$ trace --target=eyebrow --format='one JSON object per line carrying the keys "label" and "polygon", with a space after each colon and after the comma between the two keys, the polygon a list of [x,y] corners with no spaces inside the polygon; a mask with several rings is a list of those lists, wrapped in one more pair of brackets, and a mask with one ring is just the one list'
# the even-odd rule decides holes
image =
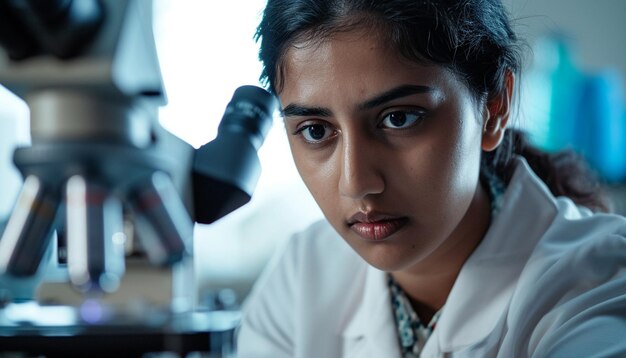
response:
{"label": "eyebrow", "polygon": [[283,117],[295,117],[299,116],[316,117],[327,117],[331,116],[331,111],[328,109],[320,107],[307,107],[295,104],[290,104],[283,109],[281,111]]}
{"label": "eyebrow", "polygon": [[[395,87],[364,102],[357,107],[361,110],[367,110],[377,107],[393,100],[416,94],[429,93],[435,91],[432,87],[417,85],[400,85],[402,86]],[[301,116],[310,117],[328,117],[332,115],[332,111],[330,109],[322,107],[308,107],[296,104],[289,104],[283,109],[281,111],[283,117],[297,117]]]}
{"label": "eyebrow", "polygon": [[359,105],[359,110],[366,110],[374,108],[391,101],[397,99],[405,97],[416,94],[427,93],[433,92],[435,90],[431,87],[419,85],[401,85],[385,92]]}

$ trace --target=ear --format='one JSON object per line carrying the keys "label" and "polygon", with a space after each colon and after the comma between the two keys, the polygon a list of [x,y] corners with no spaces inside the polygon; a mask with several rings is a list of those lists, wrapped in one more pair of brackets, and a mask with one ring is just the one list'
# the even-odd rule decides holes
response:
{"label": "ear", "polygon": [[513,92],[514,81],[515,81],[514,75],[511,71],[507,70],[505,77],[505,83],[503,91],[495,96],[489,99],[486,105],[485,117],[483,125],[483,131],[481,147],[485,151],[494,151],[502,141],[510,115],[510,110]]}

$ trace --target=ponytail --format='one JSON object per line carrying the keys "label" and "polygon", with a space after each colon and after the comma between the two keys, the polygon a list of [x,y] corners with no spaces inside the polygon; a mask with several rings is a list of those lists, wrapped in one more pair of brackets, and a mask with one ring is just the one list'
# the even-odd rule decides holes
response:
{"label": "ponytail", "polygon": [[483,169],[489,170],[508,183],[512,177],[515,167],[513,160],[513,155],[519,155],[525,158],[529,165],[536,174],[548,187],[554,196],[564,196],[569,198],[578,205],[584,206],[595,212],[611,212],[612,210],[610,202],[603,192],[600,183],[581,157],[572,151],[568,150],[552,153],[545,152],[531,145],[523,132],[515,129],[508,129],[501,144],[495,151],[484,153],[482,160]]}

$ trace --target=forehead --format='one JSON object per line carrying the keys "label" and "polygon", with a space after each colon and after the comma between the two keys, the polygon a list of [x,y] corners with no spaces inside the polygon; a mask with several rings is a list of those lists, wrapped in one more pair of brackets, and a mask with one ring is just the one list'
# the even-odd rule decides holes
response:
{"label": "forehead", "polygon": [[372,31],[362,30],[355,30],[348,32],[341,32],[319,41],[303,41],[294,43],[286,52],[283,58],[280,74],[278,94],[282,99],[307,100],[325,96],[331,93],[340,94],[344,97],[353,96],[357,98],[363,98],[399,84],[416,84],[434,86],[454,86],[459,84],[449,70],[441,66],[418,63],[405,58],[386,40]]}

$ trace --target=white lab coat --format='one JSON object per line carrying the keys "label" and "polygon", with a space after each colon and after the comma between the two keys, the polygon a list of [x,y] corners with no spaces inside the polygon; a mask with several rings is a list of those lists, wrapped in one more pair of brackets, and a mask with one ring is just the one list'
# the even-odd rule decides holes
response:
{"label": "white lab coat", "polygon": [[[588,209],[577,207],[567,198],[555,198],[521,158],[518,162],[514,176],[505,193],[502,209],[479,246],[464,265],[449,295],[436,328],[424,348],[422,357],[626,357],[626,218],[614,215],[593,215]],[[327,222],[323,221],[294,237],[257,283],[245,306],[243,323],[238,336],[238,357],[245,358],[315,357],[320,358],[344,357],[373,358],[400,357],[399,342],[391,308],[385,273],[369,266],[340,238]]]}

